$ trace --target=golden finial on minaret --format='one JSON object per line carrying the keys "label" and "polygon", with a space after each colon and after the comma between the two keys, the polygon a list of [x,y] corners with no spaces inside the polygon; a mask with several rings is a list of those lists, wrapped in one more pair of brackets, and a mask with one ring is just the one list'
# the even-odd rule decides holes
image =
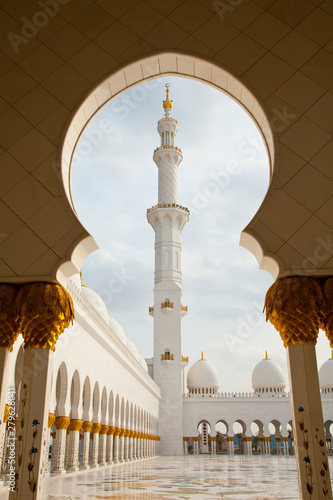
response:
{"label": "golden finial on minaret", "polygon": [[166,91],[166,98],[163,102],[163,107],[164,109],[168,108],[171,109],[173,105],[172,101],[169,98],[169,88],[170,84],[168,82],[166,85],[165,83]]}
{"label": "golden finial on minaret", "polygon": [[265,356],[264,360],[270,360],[270,358],[268,356],[267,349],[265,352]]}
{"label": "golden finial on minaret", "polygon": [[201,359],[199,360],[205,360],[204,356],[203,355],[203,351],[201,351]]}

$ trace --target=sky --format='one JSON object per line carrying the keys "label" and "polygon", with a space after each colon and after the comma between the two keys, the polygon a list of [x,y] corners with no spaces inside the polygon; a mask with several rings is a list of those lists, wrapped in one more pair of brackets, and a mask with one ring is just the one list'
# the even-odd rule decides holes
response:
{"label": "sky", "polygon": [[[152,158],[154,149],[160,145],[160,137],[156,129],[158,120],[164,116],[162,102],[165,98],[165,84],[170,83],[170,97],[173,101],[172,117],[177,119],[180,128],[174,143],[183,151],[183,160],[178,169],[178,203],[190,209],[190,219],[182,234],[183,305],[188,305],[188,315],[183,318],[183,356],[189,356],[189,367],[202,355],[217,368],[220,379],[220,391],[252,391],[251,374],[257,363],[265,357],[265,352],[282,367],[288,384],[286,354],[280,336],[270,323],[266,323],[263,308],[265,293],[274,280],[270,274],[259,269],[256,259],[249,251],[239,246],[240,234],[258,210],[269,185],[269,163],[264,143],[253,121],[241,107],[227,95],[198,81],[170,76],[146,82],[129,90],[106,105],[88,125],[76,149],[72,165],[71,188],[75,208],[81,222],[96,240],[99,249],[88,257],[82,267],[84,283],[97,292],[103,299],[111,316],[119,322],[140,353],[147,358],[153,355],[153,318],[148,315],[148,307],[153,304],[154,268],[154,232],[146,219],[146,210],[157,203],[157,168]],[[318,367],[330,357],[329,343],[321,331],[317,346]]]}

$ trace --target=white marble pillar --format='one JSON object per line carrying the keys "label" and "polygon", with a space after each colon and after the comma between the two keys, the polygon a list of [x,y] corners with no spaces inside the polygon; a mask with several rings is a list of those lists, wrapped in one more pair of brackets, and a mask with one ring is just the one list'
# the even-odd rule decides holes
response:
{"label": "white marble pillar", "polygon": [[93,423],[89,421],[84,421],[82,426],[83,430],[83,450],[82,463],[80,467],[80,469],[85,470],[90,468],[89,462],[90,440],[90,435],[93,425]]}
{"label": "white marble pillar", "polygon": [[60,474],[66,474],[65,465],[66,439],[67,433],[67,429],[70,423],[70,417],[62,416],[60,417],[56,417],[55,423],[56,431],[56,436],[53,444],[54,448],[52,455],[52,466],[51,471],[53,475]]}
{"label": "white marble pillar", "polygon": [[126,430],[126,431],[123,437],[124,449],[124,461],[128,461],[129,449],[129,437],[130,431]]}
{"label": "white marble pillar", "polygon": [[71,438],[70,431],[67,427],[66,436],[65,454],[65,458],[64,467],[67,472],[68,467],[70,448],[70,444]]}
{"label": "white marble pillar", "polygon": [[22,383],[18,413],[18,424],[16,432],[16,476],[15,485],[8,495],[10,499],[20,500],[31,498],[31,492],[34,491],[34,500],[40,500],[42,496],[43,473],[45,466],[45,448],[47,439],[48,427],[49,403],[51,387],[53,352],[48,349],[37,348],[28,348],[24,351],[23,366],[24,379]]}
{"label": "white marble pillar", "polygon": [[233,455],[234,453],[234,437],[227,437],[227,451],[228,455]]}
{"label": "white marble pillar", "polygon": [[4,466],[4,459],[6,452],[5,442],[6,428],[6,422],[4,421],[5,411],[5,406],[7,402],[8,398],[8,392],[16,389],[12,388],[8,388],[8,384],[10,368],[11,357],[12,355],[10,351],[4,348],[0,348],[0,463],[0,470],[2,470]]}
{"label": "white marble pillar", "polygon": [[119,463],[119,443],[120,439],[119,437],[121,432],[121,428],[117,427],[116,429],[115,427],[114,440],[114,462],[115,464]]}
{"label": "white marble pillar", "polygon": [[130,431],[129,438],[129,444],[128,459],[129,461],[133,461],[134,459],[134,431]]}
{"label": "white marble pillar", "polygon": [[106,443],[107,433],[109,430],[109,426],[107,425],[102,425],[100,433],[99,442],[99,465],[101,466],[105,466],[106,464]]}
{"label": "white marble pillar", "polygon": [[75,472],[79,470],[79,454],[80,436],[80,432],[83,424],[81,419],[72,419],[69,426],[70,434],[68,461],[67,470],[71,472]]}
{"label": "white marble pillar", "polygon": [[99,460],[99,435],[101,428],[101,424],[97,423],[93,423],[93,429],[92,427],[93,437],[93,442],[92,459],[91,468],[95,468],[99,467],[98,458]]}
{"label": "white marble pillar", "polygon": [[289,448],[288,441],[288,437],[282,437],[283,442],[284,446],[284,455],[289,455]]}
{"label": "white marble pillar", "polygon": [[311,490],[311,500],[327,499],[332,497],[329,466],[325,441],[325,433],[324,428],[315,348],[314,344],[297,344],[287,346],[287,354],[290,384],[291,388],[291,397],[296,459],[297,459],[299,483],[302,498],[306,498]]}
{"label": "white marble pillar", "polygon": [[134,433],[133,440],[133,459],[136,460],[138,459],[138,432],[135,431]]}
{"label": "white marble pillar", "polygon": [[49,412],[48,423],[48,429],[46,439],[45,455],[45,459],[44,476],[47,477],[49,476],[49,450],[50,446],[51,428],[52,427],[54,423],[56,418],[54,414],[50,413]]}
{"label": "white marble pillar", "polygon": [[109,425],[109,429],[107,433],[106,440],[106,461],[107,465],[111,465],[113,462],[113,453],[114,439],[115,427]]}

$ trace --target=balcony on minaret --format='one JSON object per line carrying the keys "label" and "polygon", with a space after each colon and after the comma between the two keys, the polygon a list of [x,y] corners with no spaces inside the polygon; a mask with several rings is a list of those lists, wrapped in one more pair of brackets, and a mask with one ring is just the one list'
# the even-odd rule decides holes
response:
{"label": "balcony on minaret", "polygon": [[174,303],[169,300],[170,299],[165,299],[165,301],[163,302],[161,302],[161,309],[163,313],[167,315],[168,314],[172,312],[174,308]]}
{"label": "balcony on minaret", "polygon": [[174,354],[171,354],[169,349],[166,349],[164,354],[161,354],[161,362],[164,364],[168,364],[173,362],[174,360]]}
{"label": "balcony on minaret", "polygon": [[188,312],[188,306],[185,306],[181,305],[181,315],[182,317],[186,315]]}
{"label": "balcony on minaret", "polygon": [[154,317],[154,306],[150,307],[149,308],[149,315],[153,317]]}

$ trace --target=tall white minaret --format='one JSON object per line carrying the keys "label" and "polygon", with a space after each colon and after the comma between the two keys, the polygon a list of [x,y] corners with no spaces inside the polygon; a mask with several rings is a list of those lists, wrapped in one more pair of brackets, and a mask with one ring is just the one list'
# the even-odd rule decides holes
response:
{"label": "tall white minaret", "polygon": [[166,84],[166,98],[163,104],[164,116],[158,123],[157,129],[161,137],[161,146],[155,149],[153,158],[158,168],[158,204],[147,210],[147,218],[155,232],[155,267],[154,306],[148,309],[154,318],[154,355],[153,376],[161,391],[160,413],[159,417],[160,455],[183,455],[183,416],[182,405],[183,385],[181,320],[188,310],[181,303],[182,292],[181,257],[181,245],[180,238],[182,230],[189,219],[189,210],[178,204],[178,167],[182,159],[182,151],[174,145],[174,139],[178,130],[178,123],[171,115],[172,102],[169,98],[169,84]]}

